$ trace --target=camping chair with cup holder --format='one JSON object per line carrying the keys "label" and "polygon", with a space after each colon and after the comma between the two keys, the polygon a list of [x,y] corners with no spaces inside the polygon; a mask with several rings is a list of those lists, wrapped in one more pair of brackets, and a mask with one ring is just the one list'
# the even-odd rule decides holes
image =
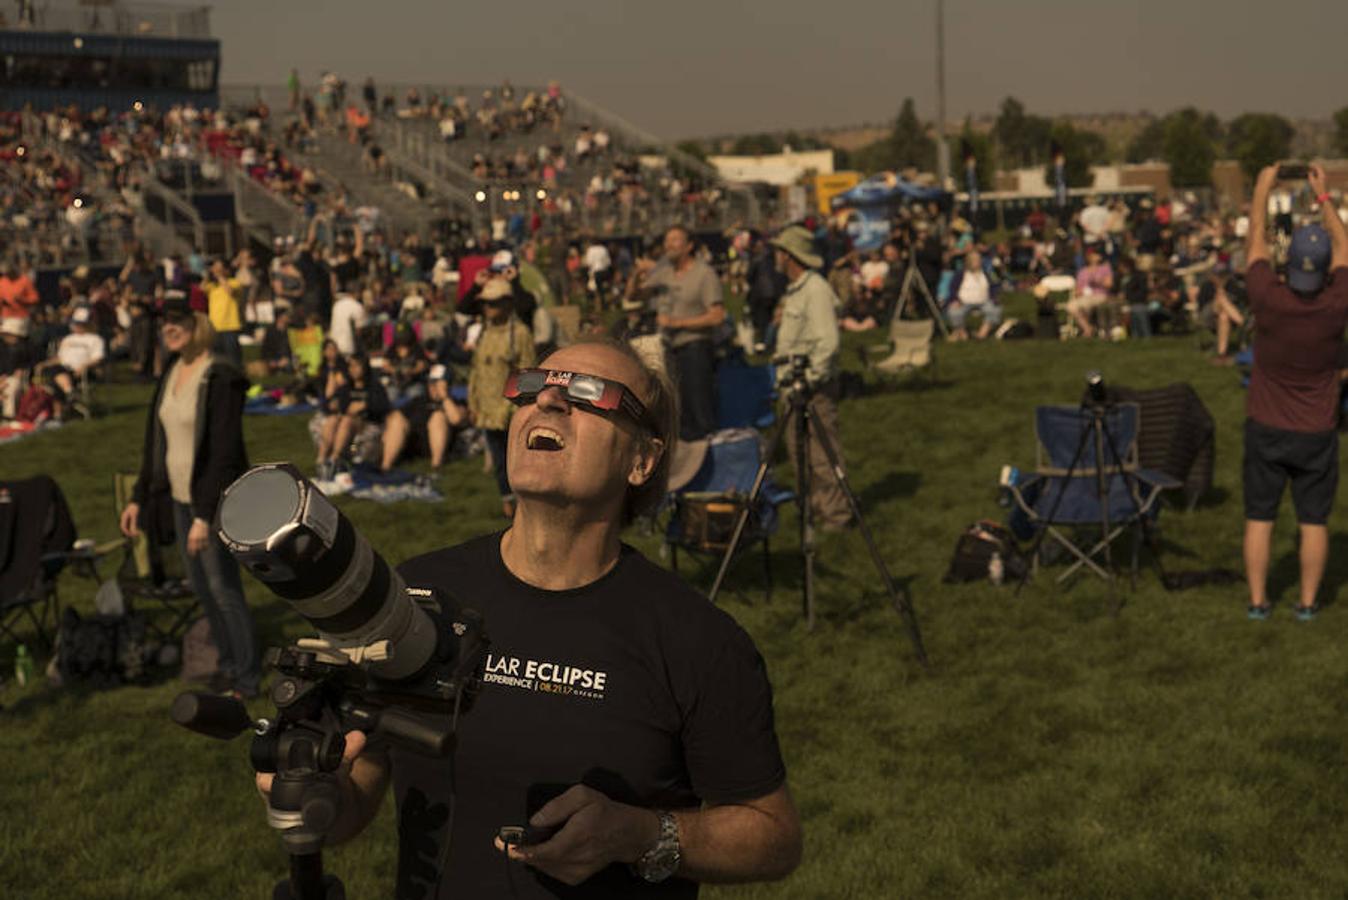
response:
{"label": "camping chair with cup holder", "polygon": [[[163,549],[173,543],[173,528],[171,522],[155,522],[151,534],[144,530],[134,538],[123,537],[76,553],[74,572],[101,584],[104,580],[99,568],[102,560],[120,551],[121,558],[113,578],[121,596],[125,613],[139,612],[144,615],[147,629],[157,642],[166,645],[179,643],[190,624],[200,613],[199,604],[182,569],[182,564],[176,552],[164,553]],[[118,473],[113,476],[115,514],[119,521],[122,512],[131,501],[137,476],[129,473]]]}
{"label": "camping chair with cup holder", "polygon": [[[675,468],[684,470],[682,477],[672,477],[671,485],[677,485],[668,498],[671,511],[665,533],[665,544],[670,553],[671,567],[677,572],[680,550],[695,558],[719,560],[730,544],[738,518],[748,502],[760,462],[762,447],[759,433],[749,428],[734,428],[716,432],[708,438],[677,450]],[[778,526],[777,506],[794,498],[793,493],[772,483],[769,476],[750,515],[746,531],[738,547],[742,550],[758,543],[762,544],[766,595],[770,600],[772,589],[770,541]],[[691,463],[679,463],[683,456],[691,456]]]}
{"label": "camping chair with cup holder", "polygon": [[1035,535],[1031,563],[1037,570],[1047,537],[1074,559],[1056,579],[1060,584],[1084,568],[1113,584],[1112,546],[1125,533],[1134,532],[1130,576],[1135,583],[1142,543],[1148,543],[1154,565],[1160,567],[1152,531],[1163,491],[1183,487],[1181,482],[1163,473],[1140,467],[1138,449],[1140,410],[1136,403],[1116,403],[1096,409],[1067,406],[1039,406],[1035,411],[1037,463],[1034,472],[1022,481],[1004,484],[1014,503],[1011,525],[1014,532]]}

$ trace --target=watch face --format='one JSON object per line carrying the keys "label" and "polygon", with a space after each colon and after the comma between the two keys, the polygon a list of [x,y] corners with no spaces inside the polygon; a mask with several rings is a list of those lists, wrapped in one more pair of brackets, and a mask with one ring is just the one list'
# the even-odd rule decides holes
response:
{"label": "watch face", "polygon": [[662,848],[654,851],[645,858],[641,867],[641,875],[646,881],[653,882],[663,881],[673,875],[677,869],[680,859],[680,854],[678,850],[673,848]]}

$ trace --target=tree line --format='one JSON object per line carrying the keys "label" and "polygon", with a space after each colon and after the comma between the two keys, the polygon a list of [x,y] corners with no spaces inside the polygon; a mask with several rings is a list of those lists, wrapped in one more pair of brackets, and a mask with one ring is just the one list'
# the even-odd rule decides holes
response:
{"label": "tree line", "polygon": [[[1290,156],[1295,129],[1287,118],[1273,113],[1245,113],[1225,123],[1212,113],[1186,106],[1150,121],[1123,149],[1123,162],[1136,163],[1158,160],[1169,164],[1171,183],[1178,187],[1204,187],[1210,185],[1212,165],[1219,158],[1236,159],[1251,180],[1262,167]],[[1014,96],[1003,99],[991,131],[976,131],[967,118],[959,134],[949,138],[952,172],[963,183],[962,155],[967,149],[977,158],[976,172],[981,190],[992,189],[995,170],[1046,166],[1046,178],[1053,182],[1051,151],[1059,148],[1065,157],[1065,176],[1069,187],[1090,187],[1090,167],[1118,161],[1103,135],[1068,121],[1032,114]],[[932,124],[919,118],[912,97],[905,99],[885,136],[854,151],[835,150],[836,167],[869,172],[915,168],[922,172],[936,170],[937,142]],[[746,155],[776,153],[785,145],[797,150],[822,149],[827,143],[792,131],[789,135],[755,134],[738,137],[730,152]],[[1334,114],[1334,147],[1339,154],[1348,158],[1348,110],[1347,106]],[[704,158],[707,150],[697,141],[684,141],[679,148]]]}

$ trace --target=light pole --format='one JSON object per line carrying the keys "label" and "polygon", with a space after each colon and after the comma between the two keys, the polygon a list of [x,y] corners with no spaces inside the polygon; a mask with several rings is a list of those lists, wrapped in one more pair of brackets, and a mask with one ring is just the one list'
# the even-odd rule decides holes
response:
{"label": "light pole", "polygon": [[936,75],[937,97],[937,171],[939,183],[942,189],[946,187],[950,173],[949,150],[945,135],[946,113],[945,90],[944,45],[944,0],[936,0]]}

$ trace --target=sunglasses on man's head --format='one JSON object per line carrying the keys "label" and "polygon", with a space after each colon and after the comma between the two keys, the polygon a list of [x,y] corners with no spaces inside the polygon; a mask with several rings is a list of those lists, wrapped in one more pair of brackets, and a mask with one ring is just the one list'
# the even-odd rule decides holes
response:
{"label": "sunglasses on man's head", "polygon": [[593,375],[557,370],[531,368],[514,371],[507,379],[503,395],[518,407],[534,403],[541,392],[550,387],[558,387],[571,403],[587,411],[602,415],[620,412],[626,415],[635,423],[642,426],[648,425],[646,408],[630,389],[620,382]]}

